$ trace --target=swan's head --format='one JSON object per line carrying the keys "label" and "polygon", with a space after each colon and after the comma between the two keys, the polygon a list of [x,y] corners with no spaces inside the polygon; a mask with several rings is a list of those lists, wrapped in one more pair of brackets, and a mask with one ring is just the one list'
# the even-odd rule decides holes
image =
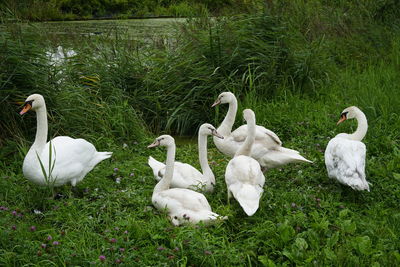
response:
{"label": "swan's head", "polygon": [[209,136],[207,135],[212,135],[222,139],[224,138],[223,136],[219,134],[213,125],[206,123],[205,123],[201,125],[199,129],[199,135],[204,135]]}
{"label": "swan's head", "polygon": [[336,123],[339,124],[344,121],[348,119],[351,119],[356,117],[356,115],[360,110],[356,106],[352,106],[343,110],[341,113],[339,121]]}
{"label": "swan's head", "polygon": [[30,110],[36,111],[37,110],[40,108],[45,106],[45,101],[42,95],[38,94],[32,94],[26,99],[22,110],[20,111],[20,115],[22,115],[29,111]]}
{"label": "swan's head", "polygon": [[217,99],[212,106],[213,107],[220,104],[230,103],[237,99],[236,98],[233,93],[229,92],[224,92],[220,94]]}
{"label": "swan's head", "polygon": [[150,148],[160,146],[165,146],[167,147],[172,145],[175,144],[174,138],[172,136],[168,135],[162,135],[158,137],[157,137],[153,143],[148,146],[148,148]]}
{"label": "swan's head", "polygon": [[254,120],[255,120],[255,113],[250,109],[246,109],[244,110],[243,111],[243,117],[246,121],[247,122]]}

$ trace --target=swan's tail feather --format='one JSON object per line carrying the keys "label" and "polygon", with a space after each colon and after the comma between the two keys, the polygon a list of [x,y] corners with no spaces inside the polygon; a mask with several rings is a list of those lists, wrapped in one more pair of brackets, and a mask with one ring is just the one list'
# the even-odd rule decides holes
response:
{"label": "swan's tail feather", "polygon": [[112,156],[113,152],[98,152],[100,157],[101,159],[102,157],[102,160],[109,158]]}
{"label": "swan's tail feather", "polygon": [[259,207],[259,203],[263,190],[262,188],[257,185],[243,184],[239,185],[240,187],[236,186],[239,184],[234,184],[229,188],[232,192],[235,198],[239,203],[245,212],[248,216],[252,216],[258,209]]}
{"label": "swan's tail feather", "polygon": [[364,179],[352,179],[346,178],[348,179],[342,179],[340,180],[338,179],[340,183],[350,186],[353,190],[357,190],[360,191],[367,190],[369,193],[370,191],[369,185],[371,184]]}
{"label": "swan's tail feather", "polygon": [[[282,147],[278,150],[271,150],[262,156],[259,160],[260,165],[265,169],[269,169],[278,167],[291,163],[296,163],[300,162],[313,163],[313,162],[307,159],[302,156],[296,151],[294,150]],[[291,152],[294,151],[296,152]]]}
{"label": "swan's tail feather", "polygon": [[114,152],[97,152],[97,160],[96,164],[102,161],[111,157],[113,153]]}
{"label": "swan's tail feather", "polygon": [[[91,169],[92,168],[102,161],[111,157],[113,153],[114,152],[97,152],[93,158],[90,167],[91,165]],[[83,180],[83,177],[82,178]]]}
{"label": "swan's tail feather", "polygon": [[296,150],[283,147],[280,147],[280,151],[284,152],[285,153],[300,154],[300,152]]}
{"label": "swan's tail feather", "polygon": [[299,151],[282,147],[280,148],[281,152],[285,153],[290,158],[294,160],[292,161],[302,162],[313,163],[313,162],[307,159],[300,155]]}
{"label": "swan's tail feather", "polygon": [[222,216],[218,214],[211,211],[210,212],[208,216],[208,219],[203,221],[205,222],[203,223],[210,224],[211,224],[221,220],[227,220],[228,218],[228,216]]}
{"label": "swan's tail feather", "polygon": [[370,189],[368,183],[364,183],[366,184],[348,184],[352,189],[360,191],[367,190],[369,193],[370,191]]}
{"label": "swan's tail feather", "polygon": [[165,164],[155,159],[151,156],[149,156],[148,163],[148,165],[152,168],[153,174],[155,178],[155,179],[159,180],[162,178],[160,177],[159,176],[159,171],[166,166],[165,165]]}

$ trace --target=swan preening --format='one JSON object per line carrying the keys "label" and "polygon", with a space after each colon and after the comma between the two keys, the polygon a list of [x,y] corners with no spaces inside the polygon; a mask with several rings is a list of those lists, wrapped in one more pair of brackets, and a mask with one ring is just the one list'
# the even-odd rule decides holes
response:
{"label": "swan preening", "polygon": [[245,140],[232,159],[228,163],[225,174],[225,180],[227,185],[228,199],[233,195],[248,216],[252,216],[257,210],[259,206],[259,202],[263,192],[263,187],[265,182],[265,178],[259,163],[250,156],[251,150],[255,139],[256,129],[255,115],[253,111],[249,109],[245,109],[243,112],[243,116],[246,120],[248,133]]}
{"label": "swan preening", "polygon": [[[200,126],[198,136],[198,145],[199,159],[202,172],[199,171],[191,165],[175,161],[174,164],[174,168],[173,177],[170,186],[172,188],[186,188],[195,190],[198,189],[208,192],[212,192],[215,184],[215,177],[208,163],[207,156],[207,136],[212,135],[218,138],[223,138],[211,124],[206,123]],[[152,168],[154,176],[159,182],[165,174],[166,167],[165,164],[156,160],[150,156],[148,160],[148,165]]]}
{"label": "swan preening", "polygon": [[325,163],[329,177],[335,179],[341,183],[347,185],[356,190],[365,190],[369,191],[369,184],[366,179],[365,168],[366,146],[361,141],[366,134],[368,127],[366,116],[360,109],[354,106],[352,106],[343,110],[340,116],[340,119],[337,124],[339,124],[347,119],[355,118],[357,120],[358,124],[357,130],[352,134],[340,133],[330,140],[325,151]]}
{"label": "swan preening", "polygon": [[167,147],[167,153],[165,173],[162,179],[157,184],[154,189],[152,196],[152,202],[155,207],[160,210],[165,210],[167,211],[172,222],[176,226],[187,223],[193,223],[195,224],[200,222],[209,223],[218,219],[218,218],[225,219],[228,217],[223,217],[213,212],[205,196],[202,194],[189,189],[181,188],[174,188],[170,189],[170,185],[174,174],[175,152],[176,148],[174,138],[168,135],[163,135],[157,138],[156,138],[154,142],[147,147],[152,147],[163,146]]}
{"label": "swan preening", "polygon": [[[264,170],[279,167],[286,164],[294,162],[304,162],[313,163],[300,155],[298,151],[282,147],[282,143],[278,136],[273,132],[261,126],[256,125],[255,134],[255,140],[250,155],[259,162]],[[213,138],[216,147],[224,154],[233,157],[245,140],[248,133],[247,125],[242,125],[232,132],[232,128],[234,124],[238,106],[236,97],[231,92],[223,92],[218,97],[214,104],[211,106],[228,103],[229,107],[227,114],[223,121],[217,130],[224,138],[224,139]]]}
{"label": "swan preening", "polygon": [[[60,186],[70,182],[73,187],[84,178],[86,174],[94,168],[98,163],[112,156],[112,152],[98,152],[94,145],[83,139],[76,139],[66,136],[60,136],[53,139],[49,142],[47,142],[48,127],[46,106],[43,96],[39,94],[33,94],[28,97],[20,114],[22,115],[30,110],[35,111],[37,119],[37,127],[35,140],[24,159],[23,166],[23,174],[29,180],[37,184],[47,186]],[[44,176],[43,169],[46,173]]]}

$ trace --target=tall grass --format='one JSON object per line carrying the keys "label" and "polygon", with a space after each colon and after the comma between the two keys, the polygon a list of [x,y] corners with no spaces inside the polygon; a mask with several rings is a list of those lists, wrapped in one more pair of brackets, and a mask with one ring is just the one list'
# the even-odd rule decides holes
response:
{"label": "tall grass", "polygon": [[[83,50],[62,65],[51,65],[45,55],[45,47],[50,48],[48,43],[39,41],[37,37],[38,32],[34,29],[32,33],[23,31],[19,25],[12,25],[7,33],[2,36],[0,41],[1,73],[0,77],[1,121],[0,145],[17,140],[20,141],[34,137],[36,120],[33,112],[22,117],[17,113],[26,97],[34,93],[41,93],[45,98],[49,114],[49,136],[66,135],[91,139],[104,146],[113,143],[131,142],[142,139],[147,130],[139,115],[129,103],[131,96],[118,85],[118,77],[107,79],[116,73],[113,68],[124,68],[120,65],[114,64],[107,58],[103,58],[99,55],[103,67],[96,69],[99,63],[93,56],[87,56]],[[114,61],[120,60],[119,56],[114,56]]]}
{"label": "tall grass", "polygon": [[[372,76],[375,68],[390,62],[398,65],[398,42],[395,37],[398,30],[395,25],[389,24],[385,18],[397,13],[388,13],[387,6],[363,5],[361,15],[356,5],[343,3],[336,7],[322,1],[295,1],[285,4],[273,3],[267,11],[251,15],[212,18],[204,17],[190,19],[185,23],[176,25],[177,32],[169,43],[161,38],[148,43],[131,40],[128,35],[112,29],[104,35],[84,38],[72,34],[67,41],[34,26],[4,25],[6,34],[1,36],[1,101],[5,103],[1,111],[2,138],[11,137],[18,141],[23,136],[32,135],[34,119],[24,118],[25,127],[16,112],[18,106],[14,104],[34,92],[42,92],[48,101],[52,133],[90,136],[98,140],[112,139],[121,142],[125,140],[140,139],[143,134],[143,122],[154,132],[166,131],[176,134],[194,134],[201,123],[208,121],[217,124],[222,118],[224,112],[209,112],[210,105],[221,91],[233,91],[240,100],[261,106],[272,101],[297,94],[312,98],[329,95],[332,86],[343,72],[348,74],[348,78],[369,68]],[[44,54],[45,49],[53,49],[60,44],[72,48],[78,53],[61,66],[49,66]]]}
{"label": "tall grass", "polygon": [[[387,22],[395,12],[386,1],[268,1],[270,8],[268,15],[239,16],[230,18],[199,18],[180,26],[176,39],[166,46],[162,39],[146,45],[114,32],[100,36],[85,38],[70,35],[67,42],[53,35],[47,37],[40,28],[6,25],[5,34],[0,35],[0,214],[0,265],[44,264],[67,265],[116,264],[118,260],[128,265],[224,265],[228,266],[241,265],[394,266],[400,263],[399,247],[400,217],[398,206],[400,167],[400,104],[399,91],[400,43],[396,21]],[[239,109],[236,122],[241,125],[241,113],[244,108],[252,108],[257,116],[257,123],[277,132],[286,147],[298,150],[315,164],[285,166],[268,172],[260,209],[253,217],[247,217],[236,202],[225,205],[226,193],[223,178],[228,159],[209,145],[209,160],[217,180],[215,193],[206,196],[215,212],[229,216],[229,220],[211,227],[194,226],[172,227],[167,217],[151,208],[151,196],[154,185],[153,175],[145,163],[150,154],[158,159],[165,158],[165,150],[147,151],[143,141],[136,146],[132,145],[146,134],[146,125],[154,132],[163,131],[193,134],[201,123],[208,121],[216,125],[222,121],[227,107],[222,105],[213,110],[210,106],[218,94],[226,89],[238,95]],[[41,188],[28,182],[21,173],[21,161],[36,129],[34,115],[28,113],[22,119],[17,113],[20,107],[18,103],[34,92],[43,93],[47,101],[51,136],[63,134],[89,139],[98,146],[113,146],[113,158],[95,169],[74,190],[64,187],[59,190],[68,197],[59,200],[49,199]],[[367,180],[372,183],[370,192],[356,192],[327,178],[323,156],[327,141],[338,133],[355,131],[355,120],[336,125],[340,112],[349,105],[357,105],[367,114],[369,130],[363,141],[367,147]],[[54,49],[60,44],[78,52],[62,66],[50,66],[44,52],[48,49]],[[198,166],[197,146],[177,146],[177,159]],[[375,11],[367,5],[387,4]],[[128,143],[128,148],[115,147],[124,142]],[[101,263],[100,255],[106,256],[105,262]]]}

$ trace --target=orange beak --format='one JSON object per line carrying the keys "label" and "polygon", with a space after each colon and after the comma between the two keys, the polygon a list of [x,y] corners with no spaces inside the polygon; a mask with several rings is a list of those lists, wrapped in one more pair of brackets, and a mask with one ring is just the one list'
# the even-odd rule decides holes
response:
{"label": "orange beak", "polygon": [[347,119],[347,118],[345,114],[342,114],[338,122],[337,121],[337,125],[341,123]]}
{"label": "orange beak", "polygon": [[30,103],[25,103],[25,105],[24,105],[22,110],[21,110],[19,114],[22,115],[29,111],[32,107]]}

